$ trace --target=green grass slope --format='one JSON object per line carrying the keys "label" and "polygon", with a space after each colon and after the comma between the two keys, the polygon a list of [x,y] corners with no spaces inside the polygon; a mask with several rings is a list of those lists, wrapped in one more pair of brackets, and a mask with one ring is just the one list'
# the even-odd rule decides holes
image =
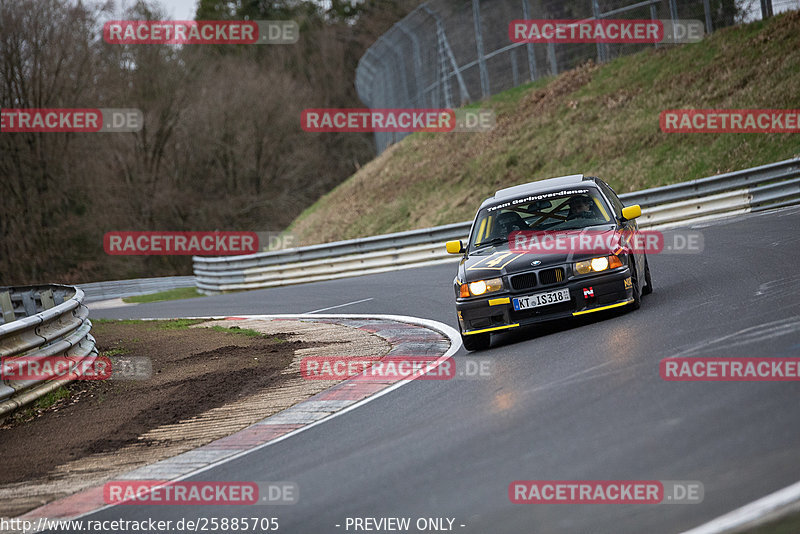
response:
{"label": "green grass slope", "polygon": [[662,133],[658,124],[661,110],[680,108],[800,108],[800,12],[792,12],[775,18],[716,32],[700,43],[648,51],[617,59],[605,65],[588,64],[555,77],[506,91],[479,105],[497,112],[497,127],[489,133],[419,133],[408,137],[360,169],[357,173],[304,212],[289,228],[303,245],[427,227],[471,219],[479,203],[500,188],[549,177],[575,173],[595,174],[607,180],[619,193],[684,181],[780,160],[800,155],[800,134],[754,134]]}

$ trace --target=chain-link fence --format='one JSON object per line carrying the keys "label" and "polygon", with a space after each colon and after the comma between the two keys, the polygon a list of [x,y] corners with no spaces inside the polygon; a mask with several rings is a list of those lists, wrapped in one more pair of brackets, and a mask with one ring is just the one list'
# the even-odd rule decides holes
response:
{"label": "chain-link fence", "polygon": [[[707,34],[721,27],[774,14],[773,2],[783,10],[798,8],[798,0],[646,0],[633,3],[629,0],[432,0],[421,5],[377,40],[360,59],[356,74],[356,88],[362,101],[371,108],[451,108],[482,99],[515,86],[576,67],[588,60],[603,62],[653,46],[672,46],[663,44],[533,43],[514,43],[509,37],[509,24],[516,19],[623,19],[700,20]],[[374,135],[378,152],[407,135],[403,133],[381,132]]]}

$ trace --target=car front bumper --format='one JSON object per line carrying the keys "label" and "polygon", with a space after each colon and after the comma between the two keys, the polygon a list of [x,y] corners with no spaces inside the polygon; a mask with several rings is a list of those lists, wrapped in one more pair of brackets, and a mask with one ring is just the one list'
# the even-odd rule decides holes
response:
{"label": "car front bumper", "polygon": [[[571,279],[563,283],[532,288],[523,291],[499,292],[484,296],[456,300],[456,307],[462,334],[467,335],[494,332],[541,322],[573,317],[623,306],[633,301],[633,292],[631,274],[627,266],[611,272]],[[513,304],[514,298],[552,291],[565,288],[569,289],[571,300],[523,310],[515,310]]]}

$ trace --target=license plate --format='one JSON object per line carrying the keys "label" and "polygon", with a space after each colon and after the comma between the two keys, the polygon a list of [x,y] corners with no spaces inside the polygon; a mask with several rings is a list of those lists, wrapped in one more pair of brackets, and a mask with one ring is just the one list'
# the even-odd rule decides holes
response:
{"label": "license plate", "polygon": [[559,289],[561,290],[556,290],[523,297],[512,298],[514,309],[518,311],[520,310],[544,306],[565,302],[570,300],[569,289]]}

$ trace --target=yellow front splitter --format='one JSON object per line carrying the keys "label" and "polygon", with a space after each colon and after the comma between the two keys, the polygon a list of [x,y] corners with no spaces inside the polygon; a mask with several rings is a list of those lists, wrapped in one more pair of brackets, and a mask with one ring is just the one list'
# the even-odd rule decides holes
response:
{"label": "yellow front splitter", "polygon": [[603,306],[596,308],[575,312],[571,315],[575,316],[606,310],[623,306],[633,302],[633,298],[623,302],[616,303],[611,305]]}
{"label": "yellow front splitter", "polygon": [[511,328],[518,327],[519,323],[507,325],[501,326],[488,328],[479,330],[475,330],[462,333],[465,335],[467,335],[483,333]]}

